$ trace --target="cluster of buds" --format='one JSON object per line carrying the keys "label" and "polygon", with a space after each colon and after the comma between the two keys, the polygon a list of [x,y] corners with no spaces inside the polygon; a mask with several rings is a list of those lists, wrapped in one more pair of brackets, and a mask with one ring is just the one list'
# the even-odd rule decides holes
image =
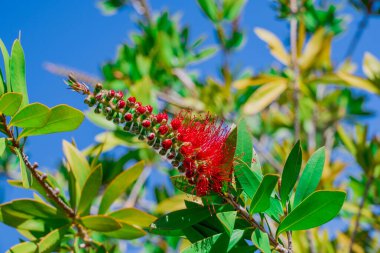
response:
{"label": "cluster of buds", "polygon": [[226,148],[226,141],[229,131],[223,123],[212,117],[208,114],[202,116],[198,115],[194,115],[189,111],[183,111],[170,120],[166,113],[153,114],[153,106],[147,105],[143,105],[133,97],[124,98],[124,92],[104,89],[100,83],[96,85],[93,92],[89,91],[84,86],[85,92],[79,87],[83,84],[70,78],[67,82],[72,89],[87,95],[85,102],[91,107],[95,107],[94,112],[103,114],[106,118],[123,127],[124,130],[137,136],[141,140],[145,141],[162,156],[171,162],[172,166],[176,168],[185,175],[189,183],[195,186],[196,195],[203,196],[212,192],[221,193],[223,183],[230,181],[231,176],[232,162],[225,159],[230,156],[227,153],[234,151]]}

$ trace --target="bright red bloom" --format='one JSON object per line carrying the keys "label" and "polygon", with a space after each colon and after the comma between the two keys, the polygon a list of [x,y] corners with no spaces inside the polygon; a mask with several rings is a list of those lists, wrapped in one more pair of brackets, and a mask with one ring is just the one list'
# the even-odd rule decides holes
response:
{"label": "bright red bloom", "polygon": [[161,125],[158,129],[159,133],[162,135],[166,134],[167,133],[169,129],[167,125]]}
{"label": "bright red bloom", "polygon": [[123,100],[119,100],[118,103],[118,107],[119,109],[123,109],[126,105],[126,102]]}
{"label": "bright red bloom", "polygon": [[151,123],[149,120],[143,120],[142,125],[142,126],[146,128],[150,127]]}
{"label": "bright red bloom", "polygon": [[144,114],[146,112],[146,108],[144,106],[140,105],[141,106],[137,107],[136,111],[141,114]]}
{"label": "bright red bloom", "polygon": [[146,108],[149,113],[152,113],[153,109],[153,107],[151,105],[147,105]]}
{"label": "bright red bloom", "polygon": [[181,126],[182,120],[179,118],[174,118],[171,122],[172,129],[174,130],[178,130]]}
{"label": "bright red bloom", "polygon": [[164,141],[163,139],[162,146],[164,149],[169,149],[172,145],[172,140],[170,139],[165,139]]}
{"label": "bright red bloom", "polygon": [[157,122],[160,123],[164,120],[168,121],[166,120],[168,120],[168,115],[165,113],[158,113],[156,117],[157,118]]}
{"label": "bright red bloom", "polygon": [[132,120],[133,116],[131,113],[127,113],[124,115],[124,119],[129,122],[130,121]]}
{"label": "bright red bloom", "polygon": [[136,102],[136,98],[134,97],[129,97],[128,100],[130,103],[135,103]]}

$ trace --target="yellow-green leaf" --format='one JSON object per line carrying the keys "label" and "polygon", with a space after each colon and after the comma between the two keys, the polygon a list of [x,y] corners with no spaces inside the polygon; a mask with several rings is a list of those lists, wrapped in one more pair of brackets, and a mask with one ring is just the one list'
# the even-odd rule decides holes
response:
{"label": "yellow-green leaf", "polygon": [[256,114],[264,109],[273,102],[286,90],[287,86],[287,82],[284,80],[274,81],[261,86],[252,94],[246,103],[243,108],[243,112],[248,115]]}
{"label": "yellow-green leaf", "polygon": [[285,65],[289,65],[290,63],[290,57],[282,43],[278,38],[277,36],[267,30],[260,28],[255,28],[254,31],[259,38],[265,42],[266,42],[270,50],[272,55],[278,60]]}
{"label": "yellow-green leaf", "polygon": [[117,230],[121,228],[122,226],[117,220],[111,217],[103,215],[92,215],[90,216],[86,216],[81,218],[81,220],[84,226],[89,229],[96,231],[103,232],[109,232]]}
{"label": "yellow-green leaf", "polygon": [[102,184],[103,175],[102,171],[102,167],[100,163],[91,173],[88,177],[82,189],[82,191],[80,195],[80,199],[78,207],[78,213],[82,213],[86,211],[90,206],[92,202],[97,195]]}
{"label": "yellow-green leaf", "polygon": [[5,46],[2,40],[0,38],[0,49],[2,53],[4,64],[5,74],[5,78],[7,86],[7,90],[5,91],[9,92],[11,91],[10,84],[11,83],[10,78],[11,77],[10,72],[10,59],[8,51]]}
{"label": "yellow-green leaf", "polygon": [[68,226],[64,226],[64,227],[54,230],[42,238],[40,240],[38,243],[38,253],[49,253],[54,251],[60,244],[61,240],[65,235],[68,229]]}
{"label": "yellow-green leaf", "polygon": [[263,74],[261,75],[260,75],[252,77],[239,80],[238,80],[233,83],[233,86],[237,89],[244,89],[251,86],[263,85],[274,81],[281,81],[279,80],[285,81],[286,79],[282,77],[278,76],[276,76]]}
{"label": "yellow-green leaf", "polygon": [[2,113],[8,116],[12,116],[17,112],[20,107],[22,103],[23,98],[22,94],[13,92],[9,92],[11,93],[6,93],[1,96],[0,101],[0,113]]}
{"label": "yellow-green leaf", "polygon": [[24,107],[15,114],[12,118],[9,124],[11,126],[15,126],[25,128],[37,127],[41,127],[45,125],[47,122],[49,118],[50,114],[50,109],[46,106],[42,104],[38,103],[33,103]]}
{"label": "yellow-green leaf", "polygon": [[18,244],[10,248],[6,253],[36,253],[36,252],[38,248],[36,244],[37,243],[31,242],[25,242]]}
{"label": "yellow-green leaf", "polygon": [[15,149],[17,155],[19,159],[20,168],[21,172],[22,178],[23,187],[26,188],[30,188],[33,182],[33,177],[30,171],[26,166],[22,157],[22,156],[21,152],[17,149]]}
{"label": "yellow-green leaf", "polygon": [[357,88],[363,89],[373,93],[380,94],[380,88],[368,80],[354,75],[339,71],[336,74],[338,77],[347,83],[347,85],[352,87]]}
{"label": "yellow-green leaf", "polygon": [[16,39],[13,44],[11,52],[10,67],[11,81],[11,85],[12,91],[21,93],[23,95],[22,106],[24,106],[28,104],[28,96],[26,83],[25,68],[25,63],[24,52],[21,45],[20,40]]}
{"label": "yellow-green leaf", "polygon": [[379,78],[380,78],[380,62],[375,56],[368,52],[366,52],[364,56],[363,63],[363,71],[367,77],[371,80],[375,80]]}
{"label": "yellow-green leaf", "polygon": [[323,47],[323,42],[325,38],[325,31],[322,27],[321,29],[317,30],[310,39],[305,48],[300,58],[299,59],[299,64],[301,68],[305,70],[308,69],[317,61],[318,57],[317,57]]}
{"label": "yellow-green leaf", "polygon": [[109,213],[108,215],[124,223],[127,223],[132,225],[136,225],[140,227],[146,228],[157,219],[156,217],[149,214],[145,212],[135,208],[125,208]]}
{"label": "yellow-green leaf", "polygon": [[108,236],[112,238],[122,239],[126,240],[130,240],[134,239],[139,238],[146,235],[146,232],[143,230],[133,225],[123,222],[119,222],[119,223],[121,226],[121,228],[117,230],[110,232],[103,232],[103,234]]}

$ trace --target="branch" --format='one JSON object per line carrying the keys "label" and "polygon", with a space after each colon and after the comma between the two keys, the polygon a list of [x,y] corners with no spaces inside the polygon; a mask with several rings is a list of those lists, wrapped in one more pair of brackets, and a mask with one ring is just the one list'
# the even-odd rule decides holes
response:
{"label": "branch", "polygon": [[239,212],[244,219],[251,224],[254,228],[258,229],[267,234],[271,245],[273,246],[276,251],[283,253],[291,253],[291,251],[290,251],[277,242],[275,238],[269,233],[265,230],[265,228],[255,221],[247,211],[246,209],[236,202],[233,195],[229,193],[226,195],[222,195],[222,196],[229,204],[233,206],[235,210]]}
{"label": "branch", "polygon": [[138,195],[145,182],[149,176],[152,170],[150,166],[148,167],[146,167],[136,182],[126,202],[124,206],[127,208],[130,207],[134,207],[137,201],[138,197]]}
{"label": "branch", "polygon": [[359,206],[358,214],[357,214],[354,227],[350,240],[349,253],[353,252],[353,247],[358,228],[359,228],[360,220],[360,219],[362,215],[363,208],[369,192],[370,187],[373,181],[374,177],[373,175],[370,175],[365,185],[365,187],[363,195],[361,200]]}
{"label": "branch", "polygon": [[32,164],[29,160],[28,156],[24,153],[23,148],[15,137],[12,130],[8,126],[4,114],[1,114],[1,122],[8,137],[12,144],[12,149],[17,149],[20,153],[23,161],[26,167],[31,173],[31,175],[35,178],[39,185],[43,188],[46,193],[47,197],[52,199],[64,212],[68,218],[72,219],[73,223],[77,230],[79,236],[84,242],[83,248],[91,246],[91,240],[87,232],[84,227],[77,222],[77,217],[75,211],[62,200],[59,195],[59,191],[55,189],[46,181],[47,177],[45,173],[40,173],[37,169],[39,168],[38,163]]}
{"label": "branch", "polygon": [[367,13],[365,13],[360,22],[359,22],[355,32],[354,36],[353,36],[346,53],[345,55],[345,59],[351,59],[363,34],[364,31],[368,24],[369,18],[369,14]]}

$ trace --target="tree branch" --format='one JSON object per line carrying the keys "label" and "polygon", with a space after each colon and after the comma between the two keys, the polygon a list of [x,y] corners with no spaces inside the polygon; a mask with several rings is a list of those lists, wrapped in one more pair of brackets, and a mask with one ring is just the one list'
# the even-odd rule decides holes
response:
{"label": "tree branch", "polygon": [[359,22],[353,37],[352,38],[344,58],[348,60],[351,59],[363,34],[364,31],[368,24],[369,18],[369,14],[367,13],[365,13],[360,22]]}

